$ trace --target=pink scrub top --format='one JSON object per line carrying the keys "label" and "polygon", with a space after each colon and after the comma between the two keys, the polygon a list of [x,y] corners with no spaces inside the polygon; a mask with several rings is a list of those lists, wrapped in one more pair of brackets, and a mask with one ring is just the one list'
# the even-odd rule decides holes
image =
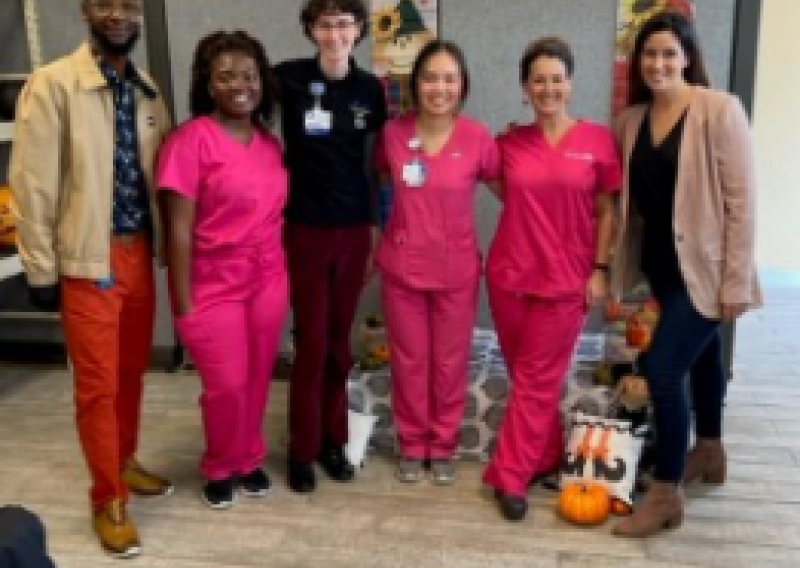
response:
{"label": "pink scrub top", "polygon": [[[193,254],[195,258],[199,257],[230,254],[242,248],[259,249],[270,256],[279,254],[282,259],[282,234],[283,210],[286,202],[288,177],[282,161],[282,151],[278,138],[257,128],[249,144],[239,142],[211,117],[203,116],[186,121],[172,133],[161,147],[156,171],[157,187],[175,191],[187,198],[196,201]],[[277,266],[283,267],[282,260]]]}
{"label": "pink scrub top", "polygon": [[[476,238],[474,218],[474,199],[477,182],[495,180],[499,174],[499,153],[492,135],[481,123],[466,117],[458,117],[448,140],[437,154],[429,155],[411,141],[417,139],[414,113],[388,121],[381,134],[375,153],[376,170],[390,176],[393,188],[391,213],[376,255],[376,261],[383,274],[411,288],[430,290],[453,289],[475,281],[479,277],[481,261]],[[416,162],[425,173],[416,182],[408,176]]]}
{"label": "pink scrub top", "polygon": [[498,137],[501,159],[501,174],[504,191],[504,205],[494,239],[491,244],[487,264],[487,277],[495,285],[507,290],[548,298],[555,298],[582,294],[592,271],[596,252],[596,196],[602,192],[618,192],[621,184],[621,168],[613,136],[607,127],[580,120],[554,145],[549,144],[538,125],[534,124],[517,127]]}

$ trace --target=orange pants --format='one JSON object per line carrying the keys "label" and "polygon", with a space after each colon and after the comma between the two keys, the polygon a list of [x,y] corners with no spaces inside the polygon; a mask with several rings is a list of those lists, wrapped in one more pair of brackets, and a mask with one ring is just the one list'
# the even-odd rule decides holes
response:
{"label": "orange pants", "polygon": [[155,308],[155,294],[150,240],[144,236],[112,238],[111,263],[113,282],[99,282],[88,279],[61,277],[61,314],[67,350],[72,363],[75,386],[76,419],[80,441],[92,479],[91,500],[95,510],[116,497],[127,499],[128,491],[120,476],[125,461],[134,454],[137,446],[140,409],[144,373],[149,363]]}

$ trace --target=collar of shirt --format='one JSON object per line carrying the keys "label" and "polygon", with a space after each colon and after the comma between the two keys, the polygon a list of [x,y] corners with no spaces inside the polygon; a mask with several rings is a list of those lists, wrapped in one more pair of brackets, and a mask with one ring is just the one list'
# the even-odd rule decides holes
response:
{"label": "collar of shirt", "polygon": [[[151,99],[155,99],[157,95],[156,91],[142,79],[134,65],[127,60],[124,72],[124,78],[142,91],[147,98]],[[108,82],[109,86],[114,87],[116,83],[120,81],[119,75],[110,63],[102,59],[98,59],[98,65],[102,74]]]}
{"label": "collar of shirt", "polygon": [[318,54],[314,59],[316,72],[319,78],[328,84],[350,84],[355,80],[358,69],[356,64],[354,58],[350,57],[348,65],[348,70],[346,75],[339,79],[334,79],[326,76],[322,68],[319,56]]}

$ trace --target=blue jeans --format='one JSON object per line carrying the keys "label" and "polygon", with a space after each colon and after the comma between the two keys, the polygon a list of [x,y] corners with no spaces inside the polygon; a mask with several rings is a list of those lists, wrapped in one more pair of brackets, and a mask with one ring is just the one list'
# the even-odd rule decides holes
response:
{"label": "blue jeans", "polygon": [[726,388],[726,381],[721,360],[721,346],[719,334],[719,321],[706,318],[695,309],[683,283],[662,287],[651,281],[651,288],[661,308],[661,315],[655,329],[649,349],[640,356],[639,365],[649,384],[653,406],[656,437],[656,459],[654,477],[659,481],[678,482],[682,479],[689,440],[690,416],[690,400],[694,407],[696,435],[700,438],[721,439],[723,402]]}

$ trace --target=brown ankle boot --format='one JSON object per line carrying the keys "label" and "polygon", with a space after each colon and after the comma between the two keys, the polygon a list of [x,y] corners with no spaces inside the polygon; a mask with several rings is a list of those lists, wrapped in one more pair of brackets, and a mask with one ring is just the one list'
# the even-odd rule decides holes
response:
{"label": "brown ankle boot", "polygon": [[127,515],[124,502],[120,499],[113,499],[94,513],[93,522],[94,529],[104,549],[112,555],[123,558],[137,556],[141,551],[141,546],[135,526]]}
{"label": "brown ankle boot", "polygon": [[653,535],[664,529],[677,527],[681,524],[683,517],[683,497],[680,485],[652,480],[648,490],[641,502],[636,505],[634,513],[617,524],[613,529],[613,533],[619,536],[642,538]]}
{"label": "brown ankle boot", "polygon": [[720,485],[724,483],[726,478],[726,454],[721,440],[699,438],[694,447],[688,452],[682,483],[687,484],[697,480],[709,484]]}

